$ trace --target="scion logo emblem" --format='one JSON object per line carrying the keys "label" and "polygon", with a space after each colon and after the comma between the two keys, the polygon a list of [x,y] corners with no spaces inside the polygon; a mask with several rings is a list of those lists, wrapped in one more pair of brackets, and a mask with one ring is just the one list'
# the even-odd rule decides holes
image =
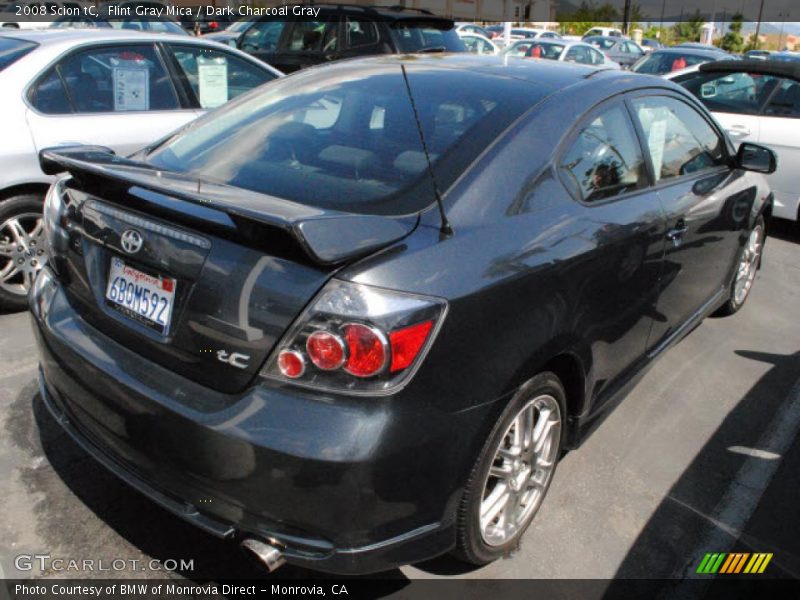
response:
{"label": "scion logo emblem", "polygon": [[124,251],[130,254],[134,254],[140,250],[143,244],[143,239],[141,234],[137,230],[129,229],[123,232],[120,239],[122,248]]}

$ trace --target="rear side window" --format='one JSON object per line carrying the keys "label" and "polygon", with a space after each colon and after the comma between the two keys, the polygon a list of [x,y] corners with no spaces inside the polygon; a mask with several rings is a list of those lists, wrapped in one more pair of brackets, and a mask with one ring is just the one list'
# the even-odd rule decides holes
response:
{"label": "rear side window", "polygon": [[78,113],[128,112],[177,109],[179,106],[171,80],[155,51],[151,45],[132,45],[128,46],[107,46],[84,51],[71,55],[56,66]]}
{"label": "rear side window", "polygon": [[275,78],[273,74],[230,53],[205,47],[185,45],[171,45],[170,48],[193,91],[197,106],[206,109],[219,106],[247,91]]}
{"label": "rear side window", "polygon": [[771,116],[779,117],[800,118],[800,83],[789,79],[781,81],[780,86],[771,99],[765,110],[765,114]]}
{"label": "rear side window", "polygon": [[284,50],[288,52],[311,53],[322,52],[326,53],[338,50],[339,45],[338,34],[339,23],[335,21],[298,21],[293,23]]}
{"label": "rear side window", "polygon": [[72,107],[61,79],[55,69],[51,69],[47,75],[36,84],[31,93],[30,100],[33,106],[40,112],[44,114],[66,114],[72,112]]}
{"label": "rear side window", "polygon": [[0,37],[0,71],[1,71],[30,52],[38,45],[35,43],[8,37]]}
{"label": "rear side window", "polygon": [[620,105],[616,105],[590,118],[589,122],[581,126],[574,141],[559,162],[559,170],[563,181],[573,194],[585,202],[593,202],[606,199],[645,187],[647,183],[647,176],[644,161],[639,144],[626,110]]}
{"label": "rear side window", "polygon": [[633,99],[634,109],[644,132],[657,181],[688,175],[723,164],[727,161],[723,141],[712,127],[696,110],[685,103],[673,98],[661,96]]}
{"label": "rear side window", "polygon": [[[304,72],[274,81],[260,93],[222,107],[211,116],[197,122],[150,154],[147,161],[159,168],[195,175],[209,181],[222,183],[315,206],[366,214],[407,214],[428,207],[434,199],[418,127],[400,66],[376,64],[372,69],[352,69],[345,63],[315,72]],[[408,77],[436,179],[443,190],[466,170],[482,151],[516,119],[548,91],[532,84],[520,93],[520,82],[492,76],[479,85],[456,70],[407,67]]]}
{"label": "rear side window", "polygon": [[390,25],[391,34],[399,52],[406,53],[429,51],[456,52],[463,52],[467,50],[450,22],[426,21],[418,21],[402,20]]}

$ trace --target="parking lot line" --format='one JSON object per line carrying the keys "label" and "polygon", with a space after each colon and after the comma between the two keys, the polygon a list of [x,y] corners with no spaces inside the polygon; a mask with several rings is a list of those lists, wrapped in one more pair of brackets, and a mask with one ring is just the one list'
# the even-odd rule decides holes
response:
{"label": "parking lot line", "polygon": [[[700,540],[691,556],[691,562],[685,564],[672,575],[677,578],[706,578],[709,576],[696,573],[694,567],[695,558],[707,552],[725,552],[733,546],[758,505],[761,498],[779,467],[783,456],[791,445],[800,429],[800,379],[798,379],[762,434],[754,448],[757,452],[750,453],[709,518],[714,525],[707,535]],[[777,455],[779,459],[773,459],[771,455]],[[764,457],[764,453],[768,453],[769,458]]]}

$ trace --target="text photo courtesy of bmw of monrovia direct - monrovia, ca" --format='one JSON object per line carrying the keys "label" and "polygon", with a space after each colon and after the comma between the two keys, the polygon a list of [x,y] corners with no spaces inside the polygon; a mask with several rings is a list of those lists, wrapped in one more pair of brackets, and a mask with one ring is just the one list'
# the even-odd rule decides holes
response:
{"label": "text photo courtesy of bmw of monrovia direct - monrovia, ca", "polygon": [[220,18],[225,17],[253,17],[272,16],[287,17],[291,16],[298,17],[315,17],[319,15],[320,8],[312,6],[283,6],[263,7],[255,6],[221,7],[207,6],[185,7],[176,6],[152,7],[138,5],[134,7],[128,6],[116,6],[112,5],[107,8],[110,17],[130,17],[134,16],[156,18],[165,16],[172,17],[203,16]]}

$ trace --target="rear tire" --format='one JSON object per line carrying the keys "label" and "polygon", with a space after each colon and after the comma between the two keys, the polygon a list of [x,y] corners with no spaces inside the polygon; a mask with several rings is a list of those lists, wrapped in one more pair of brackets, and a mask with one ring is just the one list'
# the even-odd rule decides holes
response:
{"label": "rear tire", "polygon": [[0,201],[0,310],[24,310],[27,306],[27,292],[34,277],[47,261],[42,225],[43,197],[35,194],[23,194]]}
{"label": "rear tire", "polygon": [[553,373],[546,372],[538,375],[523,386],[502,413],[482,449],[468,480],[459,510],[457,525],[457,545],[452,554],[461,560],[476,565],[484,565],[509,554],[519,546],[522,537],[538,510],[548,490],[562,448],[565,428],[566,402],[564,389],[560,381]]}
{"label": "rear tire", "polygon": [[741,309],[748,297],[754,283],[757,272],[760,267],[766,234],[766,225],[763,216],[759,215],[749,235],[746,243],[740,254],[738,265],[731,284],[729,296],[725,304],[718,309],[714,316],[729,316]]}

